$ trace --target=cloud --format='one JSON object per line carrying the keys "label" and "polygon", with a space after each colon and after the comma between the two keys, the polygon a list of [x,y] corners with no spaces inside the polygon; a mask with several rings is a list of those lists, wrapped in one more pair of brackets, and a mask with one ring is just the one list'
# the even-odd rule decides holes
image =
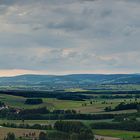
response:
{"label": "cloud", "polygon": [[24,69],[32,71],[44,71],[56,73],[76,72],[77,73],[81,71],[94,72],[100,71],[109,72],[139,72],[140,66],[140,61],[138,60],[140,52],[139,42],[140,30],[140,14],[139,1],[137,0],[132,1],[128,0],[117,0],[119,1],[111,0],[68,0],[70,1],[62,0],[23,0],[0,0],[0,41],[0,69]]}
{"label": "cloud", "polygon": [[18,2],[18,0],[1,0],[0,3],[0,5],[12,5]]}
{"label": "cloud", "polygon": [[58,23],[55,22],[51,23],[48,24],[48,28],[57,29],[63,29],[67,31],[84,30],[87,26],[84,20],[81,21],[81,18],[80,20],[76,19],[71,20],[73,19],[65,19],[65,20]]}

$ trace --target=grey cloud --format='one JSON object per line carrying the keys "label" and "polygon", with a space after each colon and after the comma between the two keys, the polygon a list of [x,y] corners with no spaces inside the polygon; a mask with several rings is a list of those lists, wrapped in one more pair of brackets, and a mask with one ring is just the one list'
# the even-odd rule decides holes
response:
{"label": "grey cloud", "polygon": [[17,1],[19,0],[0,0],[0,5],[12,5],[19,2]]}
{"label": "grey cloud", "polygon": [[49,28],[56,29],[63,29],[67,31],[70,31],[83,30],[88,27],[87,23],[83,20],[72,19],[71,17],[71,19],[67,19],[59,23],[54,23],[56,22],[52,23],[49,23],[48,26]]}
{"label": "grey cloud", "polygon": [[98,0],[81,0],[79,1],[88,2],[93,2]]}
{"label": "grey cloud", "polygon": [[28,5],[29,4],[38,3],[42,4],[40,3],[45,4],[59,4],[57,5],[62,4],[69,4],[75,2],[75,0],[68,0],[70,1],[62,0],[38,0],[40,1],[36,0],[1,0],[0,3],[0,5],[8,5],[6,6],[16,4],[20,5],[23,4],[27,4]]}
{"label": "grey cloud", "polygon": [[91,71],[100,69],[108,71],[120,70],[131,71],[139,71],[140,67],[140,61],[138,60],[140,52],[139,42],[140,30],[140,22],[139,18],[140,14],[140,9],[137,0],[132,1],[120,0],[117,1],[113,0],[95,0],[94,2],[91,0],[39,0],[41,1],[33,0],[12,0],[14,1],[6,0],[2,0],[0,3],[0,24],[1,27],[0,32],[0,69],[12,69],[14,68],[19,69],[44,70],[55,71],[57,66],[57,71],[65,72],[65,70],[74,71],[87,70]]}

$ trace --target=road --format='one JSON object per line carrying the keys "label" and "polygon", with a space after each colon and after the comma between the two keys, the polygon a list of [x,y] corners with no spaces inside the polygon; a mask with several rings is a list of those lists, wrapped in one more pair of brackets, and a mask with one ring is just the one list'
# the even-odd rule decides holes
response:
{"label": "road", "polygon": [[95,140],[121,140],[120,138],[116,138],[104,136],[95,135],[95,139],[96,138]]}

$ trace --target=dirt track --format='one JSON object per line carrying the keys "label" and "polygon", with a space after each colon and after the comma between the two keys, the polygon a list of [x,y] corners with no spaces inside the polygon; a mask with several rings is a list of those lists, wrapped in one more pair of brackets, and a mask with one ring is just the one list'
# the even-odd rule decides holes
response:
{"label": "dirt track", "polygon": [[116,138],[104,136],[95,135],[96,140],[122,140],[120,138]]}

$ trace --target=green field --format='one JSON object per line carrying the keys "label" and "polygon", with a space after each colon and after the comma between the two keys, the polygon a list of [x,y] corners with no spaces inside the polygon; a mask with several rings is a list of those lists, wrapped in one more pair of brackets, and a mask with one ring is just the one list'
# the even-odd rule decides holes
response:
{"label": "green field", "polygon": [[[117,85],[108,84],[104,85],[100,84],[99,85],[95,85],[91,88],[93,89],[87,89],[87,88],[85,89],[84,87],[72,88],[74,87],[68,88],[64,88],[64,90],[61,86],[61,90],[62,89],[65,91],[69,91],[73,92],[80,91],[84,92],[87,91],[100,91],[98,92],[106,90],[107,91],[120,91],[121,89],[121,91],[125,90],[123,91],[132,90],[140,90],[140,84],[115,84]],[[1,90],[19,90],[17,89],[22,90],[43,90],[45,91],[50,89],[46,88],[46,86],[42,85],[33,85],[35,86],[31,85],[6,85],[2,86],[1,84],[0,89]]]}
{"label": "green field", "polygon": [[[43,103],[42,104],[34,105],[29,105],[25,104],[26,98],[19,96],[8,95],[0,94],[0,101],[4,102],[7,105],[11,107],[18,108],[32,109],[33,108],[45,107],[51,110],[66,110],[70,109],[71,110],[73,109],[77,111],[77,112],[91,114],[95,114],[102,113],[100,114],[109,113],[113,113],[117,114],[121,113],[129,113],[136,112],[136,110],[126,110],[118,111],[106,112],[105,113],[104,108],[110,106],[113,108],[122,102],[128,103],[135,102],[135,99],[106,99],[100,98],[100,94],[92,94],[92,96],[95,96],[99,98],[94,99],[90,99],[83,101],[63,100],[59,100],[55,98],[41,98],[43,99]],[[126,140],[140,140],[140,138],[133,138],[140,136],[140,134],[137,132],[129,131],[109,130],[94,130],[95,134],[102,136],[106,136],[110,137],[119,138]],[[40,132],[39,130],[19,129],[5,128],[1,128],[0,131],[0,135],[1,133],[3,137],[9,132],[14,132],[16,135],[18,137],[23,135],[23,133],[26,133],[34,131],[38,134]],[[52,125],[57,121],[55,120],[25,120],[24,123],[26,124],[32,125],[36,124],[47,125]],[[110,122],[113,120],[111,119],[108,119],[104,120],[72,120],[75,121],[80,121],[89,126],[91,123],[98,122]],[[23,122],[20,120],[0,120],[0,125],[4,123],[9,123],[22,124]],[[75,89],[80,91],[85,92],[80,89]],[[137,99],[138,103],[140,100],[140,99]],[[74,89],[70,89],[70,90],[74,90]],[[92,105],[91,103],[92,100]]]}
{"label": "green field", "polygon": [[[96,100],[92,100],[92,101],[94,101],[91,105],[90,102],[91,100],[90,100],[82,101],[63,100],[60,100],[52,98],[43,98],[43,103],[38,105],[30,105],[24,104],[26,98],[18,96],[6,95],[0,94],[0,101],[2,101],[6,104],[12,107],[21,108],[26,108],[26,109],[42,107],[47,107],[49,109],[65,109],[63,110],[69,109],[73,109],[79,111],[77,112],[85,113],[107,113],[109,112],[106,112],[104,112],[104,108],[108,106],[114,107],[120,103],[124,101],[124,99],[103,99],[97,98]],[[111,112],[108,113],[125,113],[129,113],[136,112],[136,110],[125,110],[123,111]],[[134,99],[125,99],[125,103],[127,103],[134,102]],[[103,104],[104,100],[106,103],[107,104]],[[83,106],[83,104],[86,104],[86,106]],[[140,99],[137,100],[140,101]]]}
{"label": "green field", "polygon": [[140,140],[140,138],[132,138],[135,137],[140,137],[140,133],[139,132],[129,131],[115,130],[94,130],[94,133],[97,135],[108,136],[113,137],[120,138],[124,140]]}
{"label": "green field", "polygon": [[[123,91],[125,91],[129,90],[127,91],[132,90],[140,90],[140,85],[138,84],[118,84],[116,85],[94,85],[94,92],[95,91],[100,91],[98,92],[103,91],[121,91],[119,90]],[[75,92],[78,91],[86,92],[87,91],[93,91],[93,90],[89,90],[85,89],[87,90],[80,88],[68,88],[70,89],[65,89],[65,91]]]}

